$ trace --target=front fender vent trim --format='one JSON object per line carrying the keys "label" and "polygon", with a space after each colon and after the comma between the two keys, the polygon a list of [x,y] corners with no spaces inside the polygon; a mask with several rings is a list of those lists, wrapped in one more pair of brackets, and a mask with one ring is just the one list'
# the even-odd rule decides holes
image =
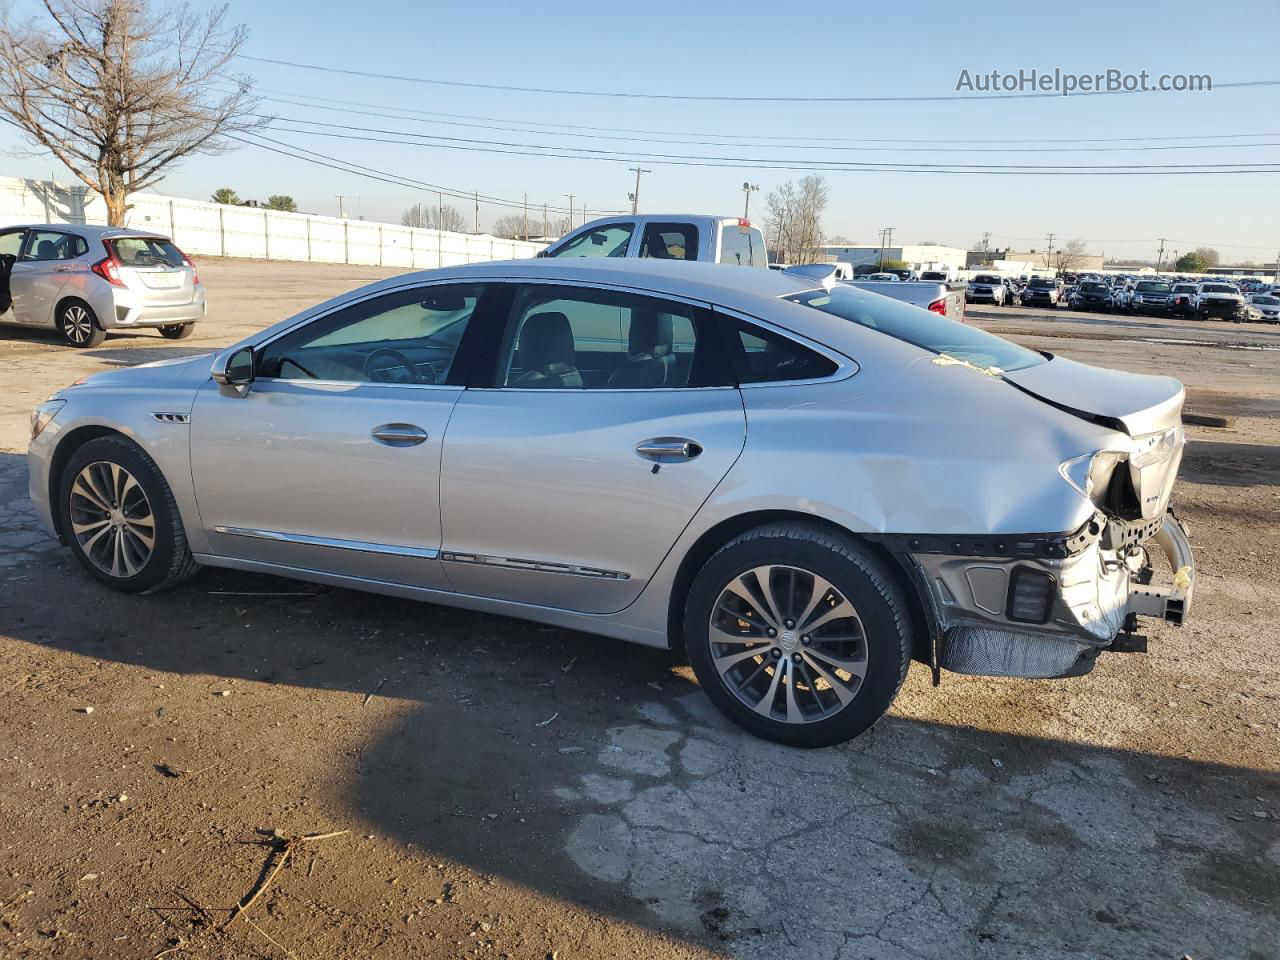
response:
{"label": "front fender vent trim", "polygon": [[189,414],[176,412],[156,411],[152,413],[153,419],[162,423],[181,424],[189,424],[190,420]]}
{"label": "front fender vent trim", "polygon": [[519,570],[625,581],[631,578],[629,573],[571,564],[446,551],[441,554],[441,559],[450,562],[490,566]]}

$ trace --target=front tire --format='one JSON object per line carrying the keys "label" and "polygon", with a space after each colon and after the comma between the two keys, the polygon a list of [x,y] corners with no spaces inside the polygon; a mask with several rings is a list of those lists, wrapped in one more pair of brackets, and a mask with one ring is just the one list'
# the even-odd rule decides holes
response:
{"label": "front tire", "polygon": [[188,338],[194,333],[195,323],[188,323],[186,324],[170,325],[160,326],[158,329],[161,335],[167,339],[176,340],[180,340]]}
{"label": "front tire", "polygon": [[60,479],[59,500],[63,533],[78,561],[97,580],[124,593],[141,593],[173,585],[192,575],[198,569],[191,555],[174,497],[158,466],[138,445],[121,436],[107,436],[88,441],[72,454]]}
{"label": "front tire", "polygon": [[91,348],[101,345],[106,335],[91,307],[84,301],[72,299],[66,301],[59,306],[56,321],[58,330],[69,345],[78,348]]}
{"label": "front tire", "polygon": [[767,740],[799,747],[823,747],[847,741],[868,729],[885,713],[900,689],[910,661],[912,631],[908,607],[880,562],[848,537],[803,523],[765,526],[739,536],[713,555],[694,579],[685,607],[684,630],[688,658],[706,694],[725,715],[748,731]]}

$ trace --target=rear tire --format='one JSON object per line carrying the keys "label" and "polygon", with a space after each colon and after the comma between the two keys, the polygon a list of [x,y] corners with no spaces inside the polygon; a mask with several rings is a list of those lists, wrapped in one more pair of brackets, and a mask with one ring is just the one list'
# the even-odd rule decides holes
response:
{"label": "rear tire", "polygon": [[693,580],[684,611],[684,633],[689,660],[706,694],[728,718],[755,735],[778,743],[809,748],[833,745],[852,739],[876,723],[896,698],[910,663],[912,629],[908,607],[883,565],[850,538],[815,526],[789,523],[764,526],[737,537],[711,557]]}
{"label": "rear tire", "polygon": [[163,337],[173,340],[180,340],[188,338],[193,334],[195,327],[195,323],[187,323],[187,324],[159,326],[158,330]]}
{"label": "rear tire", "polygon": [[66,342],[71,346],[78,348],[90,348],[98,346],[104,341],[106,335],[91,307],[84,300],[70,299],[59,305],[57,313],[57,327]]}
{"label": "rear tire", "polygon": [[114,589],[131,594],[152,591],[174,585],[194,574],[198,568],[189,550],[182,522],[171,490],[158,466],[136,443],[115,434],[89,441],[73,452],[60,479],[58,497],[62,529],[75,557],[91,576]]}

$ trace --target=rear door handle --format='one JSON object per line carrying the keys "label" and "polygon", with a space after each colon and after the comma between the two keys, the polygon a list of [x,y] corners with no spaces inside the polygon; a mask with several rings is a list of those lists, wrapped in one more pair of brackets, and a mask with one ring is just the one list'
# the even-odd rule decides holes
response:
{"label": "rear door handle", "polygon": [[428,439],[428,434],[418,426],[406,423],[389,423],[374,427],[370,434],[374,440],[385,445],[396,447],[407,447],[419,445]]}
{"label": "rear door handle", "polygon": [[688,461],[697,457],[703,452],[702,446],[694,441],[684,438],[660,437],[643,441],[636,446],[636,453],[642,458],[661,463]]}

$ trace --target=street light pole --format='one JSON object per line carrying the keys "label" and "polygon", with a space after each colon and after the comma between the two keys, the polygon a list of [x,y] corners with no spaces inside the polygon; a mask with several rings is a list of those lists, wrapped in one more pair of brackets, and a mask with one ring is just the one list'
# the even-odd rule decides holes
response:
{"label": "street light pole", "polygon": [[744,202],[744,219],[749,219],[749,206],[751,193],[760,190],[759,184],[752,184],[748,182],[743,182],[742,189],[745,195]]}

